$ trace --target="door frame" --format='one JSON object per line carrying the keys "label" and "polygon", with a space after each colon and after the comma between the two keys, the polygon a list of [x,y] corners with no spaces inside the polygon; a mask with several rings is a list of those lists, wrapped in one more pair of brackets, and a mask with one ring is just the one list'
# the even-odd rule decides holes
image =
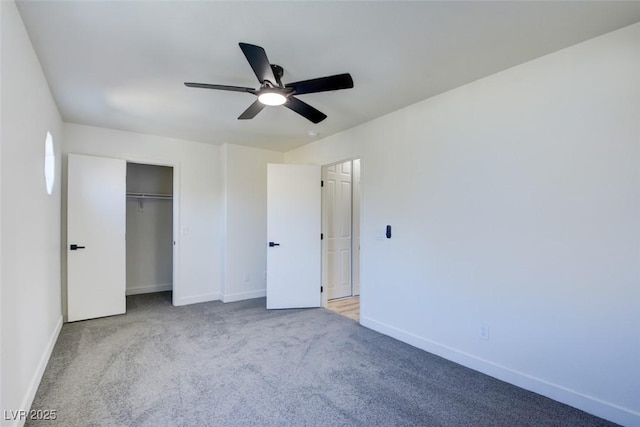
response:
{"label": "door frame", "polygon": [[179,237],[180,223],[180,163],[154,159],[131,157],[125,157],[124,160],[128,163],[133,163],[157,166],[171,167],[173,170],[173,175],[172,220],[172,237],[173,241],[172,266],[172,305],[176,306],[176,302],[178,301],[181,294],[180,269],[180,241]]}
{"label": "door frame", "polygon": [[173,243],[172,260],[172,305],[175,307],[181,293],[179,276],[179,249],[180,213],[179,202],[180,198],[179,175],[179,162],[175,163],[155,160],[146,160],[126,157],[125,160],[126,163],[132,163],[155,166],[172,167],[172,173],[172,239]]}
{"label": "door frame", "polygon": [[[323,288],[322,297],[322,307],[326,308],[328,301],[328,275],[329,271],[328,266],[328,240],[323,238],[321,242],[321,283]],[[362,182],[362,158],[357,156],[321,165],[321,178],[323,183],[327,181],[328,167],[351,161],[360,160],[360,182]],[[328,211],[324,185],[323,186],[321,196],[321,228],[324,236],[328,227]],[[351,286],[353,294],[353,234],[353,184],[352,186],[352,204],[351,215],[352,219],[351,242],[352,247],[351,254],[352,258],[350,276],[351,274]],[[362,203],[360,206],[360,229],[362,226]],[[358,265],[361,266],[361,252],[357,251],[360,258]],[[360,296],[362,293],[362,283],[360,283]],[[362,199],[362,191],[361,189],[360,203]]]}

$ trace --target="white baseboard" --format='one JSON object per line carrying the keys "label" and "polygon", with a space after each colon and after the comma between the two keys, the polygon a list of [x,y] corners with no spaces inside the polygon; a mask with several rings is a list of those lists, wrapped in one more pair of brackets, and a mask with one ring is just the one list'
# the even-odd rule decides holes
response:
{"label": "white baseboard", "polygon": [[[63,318],[61,315],[56,324],[37,366],[33,376],[28,386],[26,394],[23,399],[20,408],[26,411],[30,409],[41,381],[49,360],[58,338],[63,324]],[[25,424],[26,420],[18,420],[13,421],[12,425],[16,427],[21,427]]]}
{"label": "white baseboard", "polygon": [[252,291],[230,294],[226,294],[222,296],[222,301],[225,303],[244,300],[257,298],[261,298],[266,296],[266,288],[261,290]]}
{"label": "white baseboard", "polygon": [[211,293],[209,294],[204,294],[192,296],[183,297],[175,298],[174,296],[173,302],[175,306],[180,306],[198,303],[213,301],[220,300],[221,298],[221,293]]}
{"label": "white baseboard", "polygon": [[159,292],[170,291],[174,288],[171,282],[166,284],[159,284],[143,286],[136,287],[126,288],[126,296],[133,295],[150,293]]}
{"label": "white baseboard", "polygon": [[576,408],[597,416],[625,426],[640,426],[640,413],[596,398],[512,369],[503,366],[433,341],[421,337],[367,317],[361,317],[361,325],[441,357],[485,374]]}

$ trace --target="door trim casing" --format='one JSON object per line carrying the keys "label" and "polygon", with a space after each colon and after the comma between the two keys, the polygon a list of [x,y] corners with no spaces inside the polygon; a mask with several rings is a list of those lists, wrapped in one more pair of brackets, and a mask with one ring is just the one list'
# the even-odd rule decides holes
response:
{"label": "door trim casing", "polygon": [[180,206],[179,167],[180,163],[166,162],[135,159],[128,157],[124,160],[128,163],[132,163],[155,166],[172,167],[172,239],[173,243],[172,262],[172,305],[177,307],[181,293],[179,269],[180,265],[179,258],[179,242],[180,218]]}

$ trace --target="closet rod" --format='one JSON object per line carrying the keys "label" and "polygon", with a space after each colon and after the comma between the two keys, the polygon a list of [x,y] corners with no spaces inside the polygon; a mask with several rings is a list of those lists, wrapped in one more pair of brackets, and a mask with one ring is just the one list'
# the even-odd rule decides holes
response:
{"label": "closet rod", "polygon": [[166,194],[148,193],[137,193],[129,192],[125,195],[129,198],[146,199],[171,199],[174,197],[170,194]]}

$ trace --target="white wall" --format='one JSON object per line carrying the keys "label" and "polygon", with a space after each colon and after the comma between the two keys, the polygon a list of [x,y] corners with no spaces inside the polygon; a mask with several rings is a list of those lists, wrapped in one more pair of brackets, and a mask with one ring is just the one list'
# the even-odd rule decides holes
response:
{"label": "white wall", "polygon": [[[133,162],[174,166],[174,174],[178,174],[179,187],[174,187],[174,204],[178,202],[180,214],[178,222],[176,280],[174,284],[174,303],[179,305],[220,299],[221,289],[222,206],[222,174],[220,170],[220,147],[212,145],[188,141],[80,125],[64,123],[64,133],[63,154],[75,153],[124,159]],[[65,202],[63,198],[63,215]]]}
{"label": "white wall", "polygon": [[[2,290],[3,286],[2,275],[2,241],[1,237],[2,233],[2,198],[0,192],[0,323],[2,321]],[[1,323],[0,324],[0,409],[4,408],[2,394],[2,386],[3,382],[2,369],[2,362],[1,357],[3,344]],[[0,99],[0,189],[2,189],[2,152],[1,145],[2,139],[2,135],[1,131],[2,125],[1,121],[2,117],[2,103]],[[0,31],[0,97],[1,99],[2,83],[2,46],[3,31]],[[3,12],[4,8],[0,6],[0,23],[3,25],[0,28],[4,28]]]}
{"label": "white wall", "polygon": [[[129,295],[172,290],[173,240],[173,201],[169,198],[151,198],[141,199],[127,196],[126,205],[126,294]],[[171,167],[133,163],[127,163],[127,193],[139,193],[172,195],[173,177],[173,171]]]}
{"label": "white wall", "polygon": [[[61,303],[60,254],[61,247],[60,230],[60,146],[62,135],[61,118],[14,2],[2,1],[0,5],[1,15],[1,144],[0,148],[1,217],[2,248],[0,257],[2,294],[1,304],[1,347],[0,370],[2,377],[0,410],[13,411],[29,409],[62,323]],[[56,179],[52,196],[46,193],[44,177],[44,143],[47,130],[53,135],[56,158]],[[7,420],[3,412],[2,425],[21,425],[24,421]]]}
{"label": "white wall", "polygon": [[[362,324],[473,368],[625,425],[640,425],[640,266],[639,261],[640,219],[640,23],[469,84],[286,154],[287,162],[327,164],[347,158],[362,157],[363,224],[362,233]],[[375,240],[386,224],[393,225],[393,239]],[[479,338],[480,324],[489,325],[489,340]]]}
{"label": "white wall", "polygon": [[282,163],[284,159],[283,153],[227,144],[222,146],[225,200],[224,228],[226,232],[224,242],[224,260],[223,301],[227,302],[250,298],[262,297],[266,295],[266,281],[265,283],[267,234],[266,227],[266,176],[268,163]]}

